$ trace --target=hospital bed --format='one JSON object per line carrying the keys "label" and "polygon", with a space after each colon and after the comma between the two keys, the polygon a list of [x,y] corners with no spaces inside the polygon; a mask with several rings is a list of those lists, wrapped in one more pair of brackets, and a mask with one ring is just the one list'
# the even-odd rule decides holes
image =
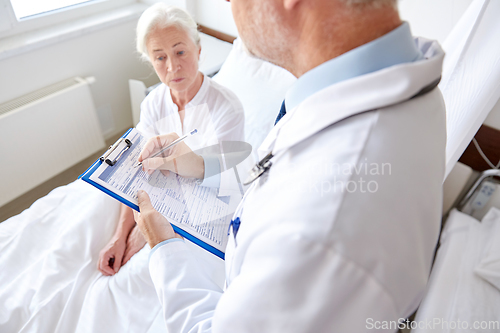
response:
{"label": "hospital bed", "polygon": [[[438,248],[425,295],[416,314],[412,332],[418,333],[429,332],[500,332],[500,194],[499,185],[500,170],[485,170],[477,176],[470,187],[465,189],[444,219],[444,225],[440,238]],[[500,46],[492,37],[500,35],[500,1],[474,1],[443,45],[447,53],[443,71],[443,80],[440,86],[447,109],[447,162],[446,175],[454,176],[452,170],[456,162],[488,114],[500,97]],[[465,167],[458,165],[455,170]]]}
{"label": "hospital bed", "polygon": [[500,332],[500,258],[500,177],[500,170],[485,170],[454,208],[449,212],[441,234],[439,246],[424,298],[415,317],[415,328],[411,332]]}

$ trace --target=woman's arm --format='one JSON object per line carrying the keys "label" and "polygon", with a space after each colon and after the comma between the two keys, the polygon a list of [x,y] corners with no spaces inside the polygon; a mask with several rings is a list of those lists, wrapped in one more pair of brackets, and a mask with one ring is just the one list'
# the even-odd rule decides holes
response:
{"label": "woman's arm", "polygon": [[122,260],[124,257],[125,251],[127,247],[127,240],[132,229],[135,225],[135,222],[132,209],[127,206],[122,204],[117,228],[114,235],[106,246],[100,252],[98,264],[98,270],[102,272],[105,275],[113,275],[118,272],[118,271],[122,265]]}
{"label": "woman's arm", "polygon": [[123,204],[121,206],[120,216],[118,224],[117,229],[115,232],[115,236],[126,239],[128,236],[131,230],[135,225],[134,215],[133,214],[133,210],[129,207]]}

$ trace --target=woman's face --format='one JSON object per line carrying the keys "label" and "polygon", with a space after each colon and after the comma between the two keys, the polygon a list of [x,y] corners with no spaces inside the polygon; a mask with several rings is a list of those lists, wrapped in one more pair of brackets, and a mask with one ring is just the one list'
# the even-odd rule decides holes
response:
{"label": "woman's face", "polygon": [[164,28],[158,28],[152,31],[149,36],[146,44],[149,57],[155,70],[161,81],[171,89],[177,92],[187,92],[195,86],[198,70],[198,64],[201,48],[195,44],[186,31],[176,26],[171,26]]}

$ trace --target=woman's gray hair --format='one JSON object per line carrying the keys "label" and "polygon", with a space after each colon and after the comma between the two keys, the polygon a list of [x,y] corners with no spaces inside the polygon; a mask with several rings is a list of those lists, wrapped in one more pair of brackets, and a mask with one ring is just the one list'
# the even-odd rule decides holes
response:
{"label": "woman's gray hair", "polygon": [[197,25],[191,16],[187,12],[180,8],[167,5],[163,3],[157,3],[145,10],[139,19],[136,30],[136,47],[143,60],[149,61],[149,58],[146,44],[150,34],[155,29],[160,28],[160,29],[172,26],[176,26],[186,31],[196,45],[200,45],[200,38]]}

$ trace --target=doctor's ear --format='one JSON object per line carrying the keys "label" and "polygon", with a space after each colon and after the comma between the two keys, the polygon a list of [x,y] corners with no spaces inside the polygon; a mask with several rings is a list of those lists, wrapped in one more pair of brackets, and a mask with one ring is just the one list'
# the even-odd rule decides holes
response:
{"label": "doctor's ear", "polygon": [[290,10],[297,6],[302,0],[283,0],[283,5],[286,10]]}

